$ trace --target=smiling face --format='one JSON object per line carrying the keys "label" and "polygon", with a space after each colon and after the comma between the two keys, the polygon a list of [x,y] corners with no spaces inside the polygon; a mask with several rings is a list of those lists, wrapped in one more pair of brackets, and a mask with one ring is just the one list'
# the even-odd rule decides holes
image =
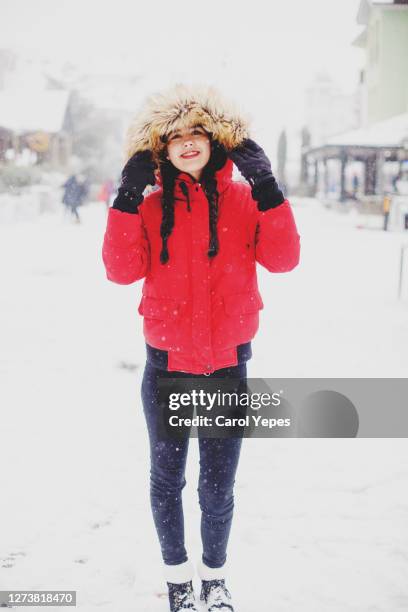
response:
{"label": "smiling face", "polygon": [[196,127],[186,128],[172,132],[167,140],[167,157],[176,168],[183,172],[186,172],[193,176],[196,180],[200,179],[202,172],[209,160],[211,155],[211,144],[209,134],[200,126],[194,126]]}

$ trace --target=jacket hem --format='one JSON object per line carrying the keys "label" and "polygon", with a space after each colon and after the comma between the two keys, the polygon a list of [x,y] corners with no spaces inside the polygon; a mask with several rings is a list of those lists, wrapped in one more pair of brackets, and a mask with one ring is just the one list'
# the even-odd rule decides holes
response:
{"label": "jacket hem", "polygon": [[[167,371],[182,372],[194,374],[208,374],[223,368],[236,366],[246,362],[252,357],[252,352],[251,341],[237,346],[217,351],[217,359],[211,364],[197,364],[191,363],[191,355],[173,351],[168,351],[156,348],[146,342],[147,363],[154,367]],[[190,364],[187,368],[185,364]]]}

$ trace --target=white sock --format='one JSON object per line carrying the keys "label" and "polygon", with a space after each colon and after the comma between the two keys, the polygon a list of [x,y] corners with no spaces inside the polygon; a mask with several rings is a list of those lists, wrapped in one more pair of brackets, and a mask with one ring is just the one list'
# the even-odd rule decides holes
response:
{"label": "white sock", "polygon": [[194,574],[194,567],[191,561],[187,560],[186,562],[180,564],[174,565],[170,565],[164,564],[163,569],[163,575],[164,579],[168,582],[179,584],[193,580]]}

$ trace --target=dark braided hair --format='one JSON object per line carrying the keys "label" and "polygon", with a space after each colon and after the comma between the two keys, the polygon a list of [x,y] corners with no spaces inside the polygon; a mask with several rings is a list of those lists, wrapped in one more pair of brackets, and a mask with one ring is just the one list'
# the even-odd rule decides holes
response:
{"label": "dark braided hair", "polygon": [[[219,245],[217,232],[218,210],[218,203],[219,195],[217,189],[217,184],[215,176],[215,172],[223,167],[227,159],[225,149],[215,140],[211,140],[211,155],[209,161],[203,170],[201,181],[207,198],[209,203],[209,228],[210,236],[208,254],[211,258],[216,256],[219,249]],[[167,242],[174,226],[174,194],[175,180],[180,171],[162,154],[159,166],[162,179],[163,196],[162,197],[162,219],[160,233],[162,240],[162,249],[160,255],[160,260],[162,264],[168,263],[169,257]]]}
{"label": "dark braided hair", "polygon": [[163,191],[162,200],[162,218],[160,230],[160,234],[162,239],[162,249],[160,255],[160,260],[162,264],[168,263],[169,257],[167,242],[174,226],[174,193],[175,179],[179,172],[169,160],[167,160],[160,164],[160,171],[162,179],[162,187]]}

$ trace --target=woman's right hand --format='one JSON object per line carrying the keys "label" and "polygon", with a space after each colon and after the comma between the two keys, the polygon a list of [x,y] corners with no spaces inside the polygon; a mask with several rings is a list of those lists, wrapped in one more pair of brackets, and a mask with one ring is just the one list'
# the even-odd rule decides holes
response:
{"label": "woman's right hand", "polygon": [[158,167],[153,160],[151,151],[148,150],[136,153],[128,160],[122,171],[121,177],[121,184],[118,190],[118,193],[113,203],[112,208],[125,212],[136,214],[138,213],[138,207],[142,202],[144,198],[143,193],[147,185],[154,185],[156,181],[154,170]]}
{"label": "woman's right hand", "polygon": [[157,165],[152,158],[152,154],[150,150],[145,150],[134,154],[128,161],[122,171],[121,187],[124,189],[137,195],[142,195],[147,185],[154,185],[156,181],[154,171],[157,167]]}

